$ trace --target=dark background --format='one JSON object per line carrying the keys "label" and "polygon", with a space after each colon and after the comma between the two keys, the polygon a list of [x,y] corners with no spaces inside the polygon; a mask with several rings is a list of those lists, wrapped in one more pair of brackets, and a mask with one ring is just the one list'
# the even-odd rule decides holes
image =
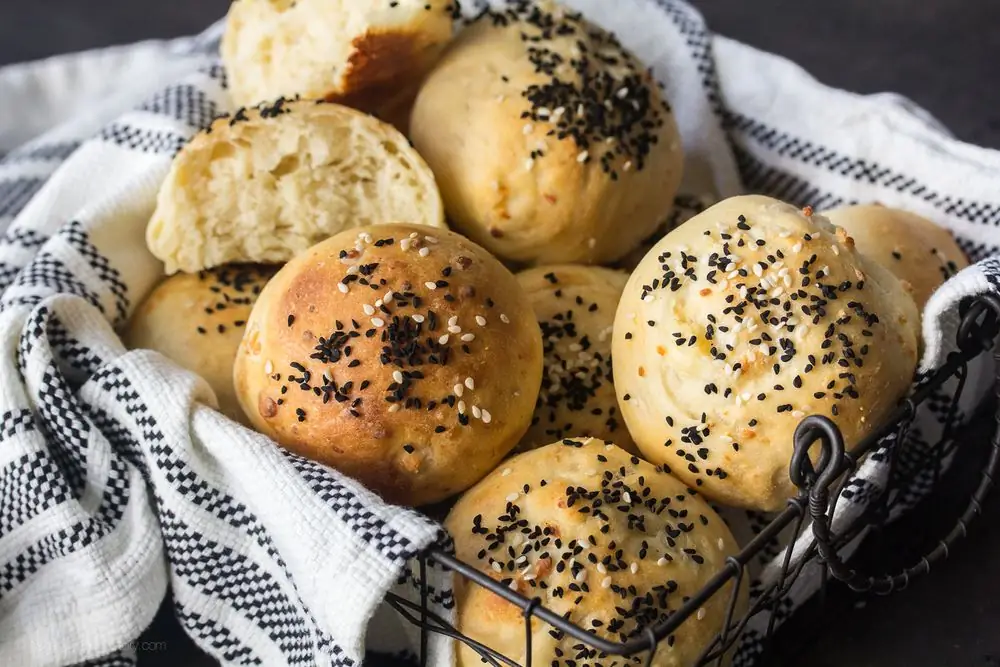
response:
{"label": "dark background", "polygon": [[[931,112],[962,140],[1000,149],[1000,83],[996,80],[1000,57],[1000,0],[695,0],[714,31],[791,58],[828,84],[861,93],[892,91],[906,95]],[[1000,494],[994,494],[983,517],[972,526],[969,536],[931,576],[888,598],[857,597],[835,587],[823,612],[798,620],[795,638],[784,632],[782,645],[794,646],[798,637],[816,637],[811,646],[780,660],[780,664],[819,667],[998,667],[1000,658]],[[226,12],[227,0],[36,0],[30,3],[1,0],[0,5],[0,65],[72,51],[146,39],[171,37],[198,31]],[[940,534],[966,486],[961,480],[974,475],[977,457],[970,453],[966,468],[944,481],[944,496],[928,506],[930,519],[910,522],[902,532],[930,537]],[[189,664],[186,644],[165,621],[147,638],[170,641],[167,652],[147,655],[146,664]],[[868,558],[909,557],[891,541],[869,545]],[[983,420],[968,436],[969,441],[985,442],[989,420]]]}

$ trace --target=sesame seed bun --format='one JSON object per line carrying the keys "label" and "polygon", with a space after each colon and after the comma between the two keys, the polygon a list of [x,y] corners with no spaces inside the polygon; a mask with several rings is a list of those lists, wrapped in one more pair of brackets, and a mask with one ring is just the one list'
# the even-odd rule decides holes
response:
{"label": "sesame seed bun", "polygon": [[228,77],[229,91],[236,105],[251,106],[280,96],[330,100],[380,115],[408,96],[410,101],[425,72],[436,62],[453,33],[452,6],[449,0],[367,0],[361,3],[330,0],[240,0],[233,3],[228,13],[221,51]]}
{"label": "sesame seed bun", "polygon": [[530,299],[542,331],[544,358],[542,383],[531,427],[519,446],[522,451],[569,437],[593,437],[615,441],[620,446],[630,451],[636,451],[619,413],[612,378],[611,337],[615,313],[629,274],[616,270],[578,265],[559,265],[530,269],[517,274],[518,280]]}
{"label": "sesame seed bun", "polygon": [[541,337],[529,303],[513,275],[480,247],[452,232],[414,225],[388,224],[344,232],[316,246],[288,263],[270,282],[253,311],[235,365],[235,383],[241,405],[255,427],[291,451],[332,466],[356,478],[391,502],[418,506],[440,501],[474,484],[510,452],[528,428],[541,379],[542,357]]}
{"label": "sesame seed bun", "polygon": [[335,104],[279,100],[273,104],[239,111],[232,116],[215,121],[208,130],[199,134],[177,155],[158,195],[157,206],[147,230],[147,244],[152,253],[164,262],[167,273],[191,272],[231,262],[282,263],[339,231],[392,220],[441,227],[445,223],[440,196],[430,169],[396,129],[366,114]]}
{"label": "sesame seed bun", "polygon": [[[739,550],[729,529],[708,504],[677,480],[615,446],[593,439],[558,442],[513,458],[465,494],[455,506],[444,523],[454,539],[457,557],[528,597],[539,597],[545,606],[606,639],[621,641],[643,636],[642,630],[664,620],[725,567],[725,559]],[[457,630],[525,665],[525,619],[520,609],[460,576],[455,583]],[[722,628],[734,583],[729,583],[673,634],[661,642],[651,664],[657,667],[690,667]],[[547,624],[532,619],[532,665],[551,665],[579,654],[579,640],[561,635]],[[463,644],[457,650],[458,667],[476,667],[480,657]],[[586,664],[616,667],[634,664],[634,659],[608,656]],[[733,618],[740,618],[746,604],[746,584],[744,579]]]}
{"label": "sesame seed bun", "polygon": [[947,230],[920,216],[903,210],[876,205],[842,207],[822,213],[834,224],[843,228],[854,241],[858,250],[886,267],[909,287],[918,307],[922,311],[930,296],[948,279],[969,265],[967,258]]}
{"label": "sesame seed bun", "polygon": [[649,235],[670,211],[682,174],[682,153],[675,119],[648,71],[607,32],[551,2],[517,2],[498,13],[488,12],[460,33],[422,87],[411,115],[410,138],[436,174],[452,225],[502,259],[522,264],[609,263],[622,257]]}
{"label": "sesame seed bun", "polygon": [[223,414],[242,423],[248,423],[235,394],[232,372],[234,360],[251,310],[262,288],[278,267],[230,265],[194,274],[177,274],[160,283],[136,310],[123,334],[123,340],[129,349],[147,349],[159,352],[182,367],[202,376],[212,388],[218,400],[218,407]]}
{"label": "sesame seed bun", "polygon": [[622,413],[632,435],[646,459],[669,467],[675,475],[717,502],[757,510],[778,510],[796,491],[788,475],[795,427],[806,415],[823,414],[835,420],[850,448],[880,424],[910,386],[917,360],[919,315],[913,300],[893,274],[857,251],[848,235],[824,218],[760,195],[729,198],[680,226],[655,246],[632,274],[616,314],[613,342],[614,378]]}

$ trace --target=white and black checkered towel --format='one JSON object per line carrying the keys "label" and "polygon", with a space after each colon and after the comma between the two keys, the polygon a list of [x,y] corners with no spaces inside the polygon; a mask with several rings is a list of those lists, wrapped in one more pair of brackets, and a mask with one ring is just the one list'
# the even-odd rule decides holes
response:
{"label": "white and black checkered towel", "polygon": [[[230,107],[218,52],[219,25],[199,37],[104,50],[0,69],[0,609],[0,665],[131,665],[135,655],[123,649],[145,629],[169,589],[174,610],[184,628],[204,650],[227,664],[359,665],[367,649],[412,653],[417,635],[380,603],[388,590],[415,600],[416,555],[429,546],[449,547],[441,527],[416,512],[385,505],[365,489],[335,472],[291,455],[213,411],[214,395],[203,381],[149,352],[125,350],[114,333],[163,272],[144,246],[144,230],[172,156],[192,135]],[[709,33],[697,12],[677,0],[571,0],[569,4],[618,34],[665,82],[682,130],[689,173],[681,206],[750,190],[819,208],[871,199],[914,210],[950,228],[976,264],[949,282],[929,304],[925,320],[925,370],[939,364],[952,347],[957,303],[964,297],[1000,287],[1000,153],[961,144],[923,112],[895,96],[863,97],[823,87],[793,64]],[[869,458],[840,505],[841,519],[853,515],[887,476],[883,455]],[[941,395],[919,418],[901,455],[904,466],[939,439]],[[447,618],[452,602],[447,578],[432,568],[428,576],[435,610]],[[762,625],[754,624],[739,649],[738,666],[754,663]],[[798,583],[788,613],[819,585],[813,570]],[[448,667],[452,657],[444,640],[431,640],[430,665]],[[894,511],[902,511],[927,489],[921,481],[896,497]],[[774,575],[765,563],[758,563],[761,578]]]}

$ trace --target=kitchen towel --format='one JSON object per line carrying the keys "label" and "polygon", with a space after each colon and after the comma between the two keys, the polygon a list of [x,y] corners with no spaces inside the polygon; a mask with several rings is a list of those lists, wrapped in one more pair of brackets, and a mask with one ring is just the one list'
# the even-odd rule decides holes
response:
{"label": "kitchen towel", "polygon": [[[115,332],[162,275],[162,266],[145,250],[144,231],[173,154],[214,118],[232,110],[218,54],[220,23],[196,37],[107,49],[0,69],[0,665],[132,665],[137,657],[131,648],[167,594],[182,626],[204,651],[226,664],[359,666],[367,650],[414,655],[420,635],[383,603],[387,593],[419,601],[419,555],[429,548],[450,549],[450,539],[439,525],[417,512],[391,506],[335,471],[289,454],[212,410],[216,398],[202,380],[148,351],[125,351]],[[571,0],[566,3],[617,34],[663,81],[681,127],[688,171],[673,224],[720,198],[744,192],[763,193],[818,209],[868,200],[910,209],[949,227],[975,264],[948,281],[925,310],[923,371],[934,369],[953,349],[959,301],[1000,287],[1000,153],[956,142],[931,116],[895,95],[860,96],[824,87],[790,62],[710,33],[696,10],[679,0]],[[949,401],[944,392],[916,416],[897,464],[914,468],[915,482],[892,497],[892,513],[899,515],[926,493],[934,473],[925,456],[941,438]],[[887,482],[889,441],[865,462],[839,499],[837,523],[848,522]],[[430,565],[425,575],[433,612],[448,620],[454,607],[449,575]],[[767,614],[756,617],[736,648],[736,666],[753,665],[760,653]],[[781,621],[818,588],[819,568],[809,567],[778,612]],[[968,417],[991,372],[984,362],[975,365],[957,418]],[[755,566],[756,592],[777,574],[778,544]],[[453,662],[448,641],[432,635],[428,664],[447,667]],[[763,517],[734,517],[751,531]],[[800,554],[810,538],[802,536],[793,553]]]}

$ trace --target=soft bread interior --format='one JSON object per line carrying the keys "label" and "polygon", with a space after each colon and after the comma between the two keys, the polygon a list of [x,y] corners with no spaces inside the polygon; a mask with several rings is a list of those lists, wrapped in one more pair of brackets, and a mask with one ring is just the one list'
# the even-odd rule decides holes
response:
{"label": "soft bread interior", "polygon": [[246,123],[223,136],[195,144],[179,156],[171,177],[163,190],[149,231],[150,247],[166,264],[168,272],[198,270],[230,262],[280,263],[337,232],[354,227],[391,222],[404,222],[442,226],[442,205],[431,172],[398,132],[363,114],[316,115],[291,113],[274,119]]}

